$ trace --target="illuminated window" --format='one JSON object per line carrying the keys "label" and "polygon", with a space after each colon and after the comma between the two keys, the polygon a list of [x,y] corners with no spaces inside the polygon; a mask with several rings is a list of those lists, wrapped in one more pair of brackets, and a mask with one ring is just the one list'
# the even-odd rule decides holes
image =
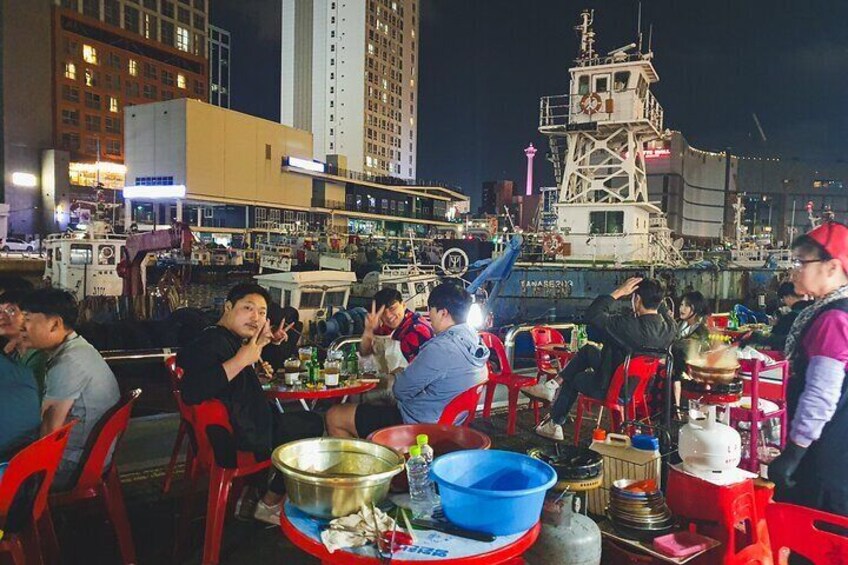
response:
{"label": "illuminated window", "polygon": [[187,88],[186,87],[186,79],[184,74],[178,73],[177,76],[177,84],[178,88],[183,89]]}
{"label": "illuminated window", "polygon": [[369,43],[368,46],[368,53],[372,55],[374,54],[375,50],[373,44]]}
{"label": "illuminated window", "polygon": [[89,69],[85,69],[85,85],[91,87],[96,86],[96,79],[93,71]]}
{"label": "illuminated window", "polygon": [[65,67],[64,74],[65,78],[72,80],[76,80],[76,68],[74,63],[65,63]]}
{"label": "illuminated window", "polygon": [[133,59],[129,59],[128,64],[128,71],[131,76],[137,76],[138,74],[138,63],[137,61]]}
{"label": "illuminated window", "polygon": [[96,49],[89,45],[83,44],[83,57],[86,62],[92,64],[98,64],[97,53]]}
{"label": "illuminated window", "polygon": [[117,113],[119,110],[118,103],[118,99],[112,96],[108,97],[109,105],[109,111],[113,113]]}
{"label": "illuminated window", "polygon": [[178,26],[177,28],[176,47],[180,50],[187,52],[189,51],[189,33],[188,29]]}

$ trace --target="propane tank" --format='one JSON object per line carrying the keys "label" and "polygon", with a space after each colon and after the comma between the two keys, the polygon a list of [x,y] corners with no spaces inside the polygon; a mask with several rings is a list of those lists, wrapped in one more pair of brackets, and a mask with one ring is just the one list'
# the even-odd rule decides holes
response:
{"label": "propane tank", "polygon": [[564,492],[557,501],[546,502],[542,520],[542,527],[538,540],[525,555],[528,563],[555,563],[559,565],[600,565],[602,552],[601,534],[599,528],[591,518],[579,513],[579,498],[575,498],[572,492]]}

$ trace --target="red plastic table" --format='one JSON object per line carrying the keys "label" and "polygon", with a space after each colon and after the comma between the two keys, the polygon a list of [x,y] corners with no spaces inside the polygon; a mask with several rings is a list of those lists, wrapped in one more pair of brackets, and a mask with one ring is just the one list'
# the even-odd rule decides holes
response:
{"label": "red plastic table", "polygon": [[[273,386],[269,389],[265,391],[267,398],[278,401],[300,401],[305,410],[312,410],[318,400],[336,398],[341,398],[343,403],[347,401],[348,396],[365,393],[375,388],[377,383],[372,382],[360,383],[349,386],[341,386],[334,388],[327,388],[316,390],[305,388],[301,388],[293,389],[290,387],[282,385]],[[311,406],[306,402],[311,400]]]}
{"label": "red plastic table", "polygon": [[[406,546],[394,553],[391,563],[395,565],[415,565],[423,563],[446,565],[516,565],[525,563],[520,556],[534,544],[542,527],[538,522],[534,527],[522,534],[499,537],[489,544],[468,540],[468,547],[476,548],[461,556],[451,557],[449,551],[436,547],[431,543],[423,543],[419,538],[418,545]],[[330,553],[320,540],[320,531],[326,526],[327,521],[311,517],[292,506],[286,499],[280,516],[282,531],[294,545],[320,560],[325,565],[369,565],[381,563],[372,545],[350,550],[340,550]],[[448,540],[457,543],[458,537],[432,532],[431,540]],[[416,537],[420,538],[431,531],[415,530]]]}

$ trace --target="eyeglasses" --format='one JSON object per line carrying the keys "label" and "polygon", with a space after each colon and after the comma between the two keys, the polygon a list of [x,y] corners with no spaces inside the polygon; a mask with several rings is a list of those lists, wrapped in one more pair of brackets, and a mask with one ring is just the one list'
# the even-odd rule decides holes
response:
{"label": "eyeglasses", "polygon": [[8,317],[13,317],[18,313],[18,309],[15,307],[10,307],[0,307],[0,315],[4,315]]}
{"label": "eyeglasses", "polygon": [[793,269],[797,270],[800,269],[805,265],[811,263],[824,262],[828,259],[805,259],[793,258],[791,261],[792,270]]}

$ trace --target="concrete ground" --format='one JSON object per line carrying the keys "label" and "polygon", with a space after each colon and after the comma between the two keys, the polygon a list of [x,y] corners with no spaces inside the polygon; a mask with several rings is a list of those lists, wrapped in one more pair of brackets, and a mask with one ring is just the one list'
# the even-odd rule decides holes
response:
{"label": "concrete ground", "polygon": [[[175,528],[185,494],[181,474],[177,476],[170,495],[162,496],[161,489],[165,468],[174,442],[178,421],[176,414],[163,414],[133,419],[119,451],[118,461],[139,563],[144,564],[182,563],[199,564],[202,552],[206,491],[197,494],[190,529],[180,542],[186,553],[179,559],[173,560]],[[97,504],[54,513],[64,564],[112,564],[120,561],[112,529]],[[242,522],[228,516],[222,548],[221,564],[233,565],[253,563],[295,565],[320,563],[292,545],[278,529],[256,521]],[[496,411],[490,420],[478,418],[472,426],[489,435],[495,448],[522,452],[531,447],[550,443],[533,433],[533,411],[525,409],[519,411],[517,433],[511,437],[506,436],[506,410]],[[581,437],[589,437],[590,422]],[[566,435],[572,434],[571,426],[566,426]]]}

